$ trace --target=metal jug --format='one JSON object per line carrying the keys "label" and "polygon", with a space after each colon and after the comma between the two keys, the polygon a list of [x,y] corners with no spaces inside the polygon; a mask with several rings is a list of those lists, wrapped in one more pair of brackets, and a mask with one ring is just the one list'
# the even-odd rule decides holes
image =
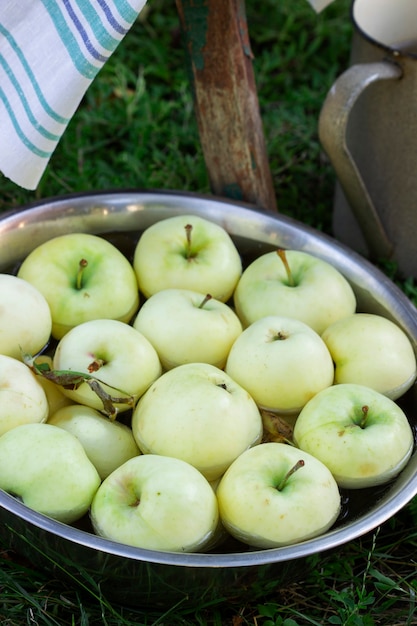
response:
{"label": "metal jug", "polygon": [[319,118],[319,135],[322,146],[327,153],[334,168],[337,178],[333,216],[333,232],[335,237],[354,249],[376,261],[389,259],[395,262],[400,275],[417,277],[417,0],[352,0],[351,17],[354,27],[350,66],[335,82],[326,96]]}

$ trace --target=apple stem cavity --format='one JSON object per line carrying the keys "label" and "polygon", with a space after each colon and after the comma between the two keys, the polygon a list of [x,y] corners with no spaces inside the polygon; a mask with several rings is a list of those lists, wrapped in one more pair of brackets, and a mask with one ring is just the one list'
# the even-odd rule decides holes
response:
{"label": "apple stem cavity", "polygon": [[206,295],[198,307],[200,309],[204,308],[204,307],[208,301],[210,301],[212,299],[212,295],[210,294],[206,294]]}
{"label": "apple stem cavity", "polygon": [[281,341],[287,339],[288,335],[285,333],[281,331],[279,331],[273,336],[273,340],[276,341]]}
{"label": "apple stem cavity", "polygon": [[284,266],[287,276],[288,281],[288,285],[292,287],[296,286],[296,283],[290,267],[288,261],[286,253],[284,249],[277,249],[277,254],[281,260]]}
{"label": "apple stem cavity", "polygon": [[79,265],[79,266],[76,278],[76,289],[79,290],[82,288],[83,284],[83,277],[85,268],[88,266],[88,261],[84,258],[80,260]]}
{"label": "apple stem cavity", "polygon": [[276,488],[278,491],[282,491],[285,487],[290,477],[297,471],[301,468],[304,467],[305,463],[304,460],[300,459],[285,475],[279,484]]}

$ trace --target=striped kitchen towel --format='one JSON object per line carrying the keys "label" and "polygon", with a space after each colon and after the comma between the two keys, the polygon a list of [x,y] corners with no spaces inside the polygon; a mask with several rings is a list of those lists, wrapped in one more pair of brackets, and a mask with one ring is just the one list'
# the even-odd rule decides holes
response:
{"label": "striped kitchen towel", "polygon": [[133,24],[147,0],[0,0],[0,171],[18,185],[28,189],[36,188],[53,152],[91,82]]}

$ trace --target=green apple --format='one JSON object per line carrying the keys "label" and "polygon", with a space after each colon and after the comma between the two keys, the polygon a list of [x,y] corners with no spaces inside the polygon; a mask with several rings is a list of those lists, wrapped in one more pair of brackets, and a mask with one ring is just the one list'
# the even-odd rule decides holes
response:
{"label": "green apple", "polygon": [[74,404],[60,409],[49,417],[47,423],[61,428],[73,434],[82,444],[90,460],[97,470],[102,480],[108,476],[111,472],[128,460],[140,454],[131,430],[126,424],[109,420],[98,411],[84,405]]}
{"label": "green apple", "polygon": [[236,312],[245,327],[262,317],[276,315],[298,319],[309,325],[320,335],[332,322],[356,312],[356,297],[350,284],[344,276],[331,264],[308,253],[296,250],[280,251],[265,253],[252,262],[244,271],[234,292],[234,301]]}
{"label": "green apple", "polygon": [[52,320],[49,306],[43,294],[30,283],[14,275],[0,274],[0,291],[1,295],[0,314],[0,353],[20,360],[22,351],[32,354],[37,354],[49,342],[52,326]]}
{"label": "green apple", "polygon": [[277,316],[268,316],[259,319],[244,330],[234,343],[227,359],[225,370],[227,374],[248,391],[260,408],[281,413],[297,413],[312,396],[333,383],[334,367],[330,353],[321,337],[308,325],[296,319]]}
{"label": "green apple", "polygon": [[382,316],[368,313],[356,313],[334,323],[325,330],[322,337],[328,348],[335,364],[335,383],[357,383],[369,386],[395,400],[405,393],[415,382],[417,373],[416,358],[413,347],[407,335],[398,325]]}
{"label": "green apple", "polygon": [[143,455],[129,460],[107,477],[97,491],[91,506],[91,519],[95,533],[108,539],[144,549],[178,552],[194,552],[203,550],[212,541],[218,527],[219,516],[216,496],[208,481],[193,467],[187,463],[178,459],[156,455]]}
{"label": "green apple", "polygon": [[134,270],[125,256],[112,244],[99,236],[83,233],[70,233],[49,240],[35,248],[24,260],[18,272],[18,276],[35,286],[45,297],[50,307],[52,318],[52,335],[58,340],[74,326],[90,320],[104,317],[128,322],[137,311],[139,304],[138,286]]}
{"label": "green apple", "polygon": [[164,289],[151,296],[142,306],[132,326],[145,335],[156,349],[164,368],[168,369],[181,364],[196,362],[206,362],[223,369],[232,344],[242,331],[241,322],[233,310],[227,304],[199,292],[181,289]]}
{"label": "green apple", "polygon": [[[162,372],[161,364],[156,350],[142,334],[127,324],[117,320],[97,319],[79,325],[70,330],[58,343],[53,358],[53,368],[57,371],[69,371],[82,373],[98,380],[105,392],[118,399],[114,407],[119,413],[131,409],[138,399]],[[98,410],[103,410],[103,403],[101,398],[86,380],[75,388],[63,388],[63,393],[76,403],[84,404]]]}
{"label": "green apple", "polygon": [[0,355],[0,436],[12,429],[23,424],[43,422],[47,420],[49,409],[47,397],[43,388],[37,378],[24,363],[17,359],[4,355]]}
{"label": "green apple", "polygon": [[140,237],[135,250],[133,264],[141,291],[146,298],[163,289],[170,288],[188,289],[210,294],[214,298],[225,302],[231,297],[242,271],[242,267],[240,255],[231,237],[223,227],[202,217],[191,215],[178,215],[157,222],[147,228]]}
{"label": "green apple", "polygon": [[341,504],[338,486],[328,468],[316,458],[289,445],[282,443],[266,443],[246,451],[236,459],[224,474],[217,489],[217,495],[221,520],[226,530],[233,536],[244,543],[259,548],[274,548],[292,544],[310,539],[323,533],[333,525],[339,516]]}
{"label": "green apple", "polygon": [[71,523],[81,518],[88,510],[101,481],[95,468],[88,458],[80,442],[70,433],[49,424],[42,423],[18,426],[0,437],[0,488],[18,497],[29,507],[56,520],[66,523]]}
{"label": "green apple", "polygon": [[237,456],[245,450],[261,441],[263,428],[262,421],[258,408],[248,392],[221,370],[209,364],[195,363],[181,365],[165,373],[157,380],[151,386],[138,402],[132,416],[132,431],[141,452],[175,457],[184,460],[199,469],[209,481],[216,480]]}
{"label": "green apple", "polygon": [[320,459],[330,470],[341,487],[353,489],[379,485],[390,481],[405,467],[412,453],[414,443],[412,430],[406,416],[402,410],[394,401],[382,394],[366,386],[357,384],[339,384],[331,387],[316,395],[303,409],[297,419],[294,429],[294,441],[298,447]]}

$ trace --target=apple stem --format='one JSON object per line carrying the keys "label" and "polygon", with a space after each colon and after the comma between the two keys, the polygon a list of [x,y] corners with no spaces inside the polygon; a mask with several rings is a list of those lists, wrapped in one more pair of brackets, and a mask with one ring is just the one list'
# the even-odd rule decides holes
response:
{"label": "apple stem", "polygon": [[186,254],[186,258],[189,259],[193,256],[191,250],[191,235],[193,227],[190,223],[185,226],[186,235],[187,247]]}
{"label": "apple stem", "polygon": [[198,308],[202,309],[208,301],[212,299],[212,295],[210,294],[206,294],[206,295],[200,304]]}
{"label": "apple stem", "polygon": [[290,477],[298,470],[305,465],[305,461],[301,459],[288,471],[277,487],[277,490],[280,491],[285,487]]}
{"label": "apple stem", "polygon": [[79,266],[76,278],[76,289],[79,290],[82,288],[82,280],[85,268],[86,268],[88,264],[87,260],[83,258],[84,259],[80,259]]}
{"label": "apple stem", "polygon": [[360,427],[363,428],[366,426],[366,422],[368,417],[369,408],[367,405],[363,405],[361,409],[362,413],[362,418],[359,424]]}
{"label": "apple stem", "polygon": [[133,508],[134,506],[135,508],[139,506],[141,501],[140,498],[137,497],[133,502],[128,505]]}
{"label": "apple stem", "polygon": [[105,365],[105,361],[102,359],[97,358],[88,365],[87,369],[90,374],[91,374],[98,371],[99,369]]}
{"label": "apple stem", "polygon": [[280,258],[283,264],[286,271],[287,276],[289,285],[292,287],[296,286],[295,285],[295,281],[289,265],[286,253],[284,249],[277,249],[277,254]]}

